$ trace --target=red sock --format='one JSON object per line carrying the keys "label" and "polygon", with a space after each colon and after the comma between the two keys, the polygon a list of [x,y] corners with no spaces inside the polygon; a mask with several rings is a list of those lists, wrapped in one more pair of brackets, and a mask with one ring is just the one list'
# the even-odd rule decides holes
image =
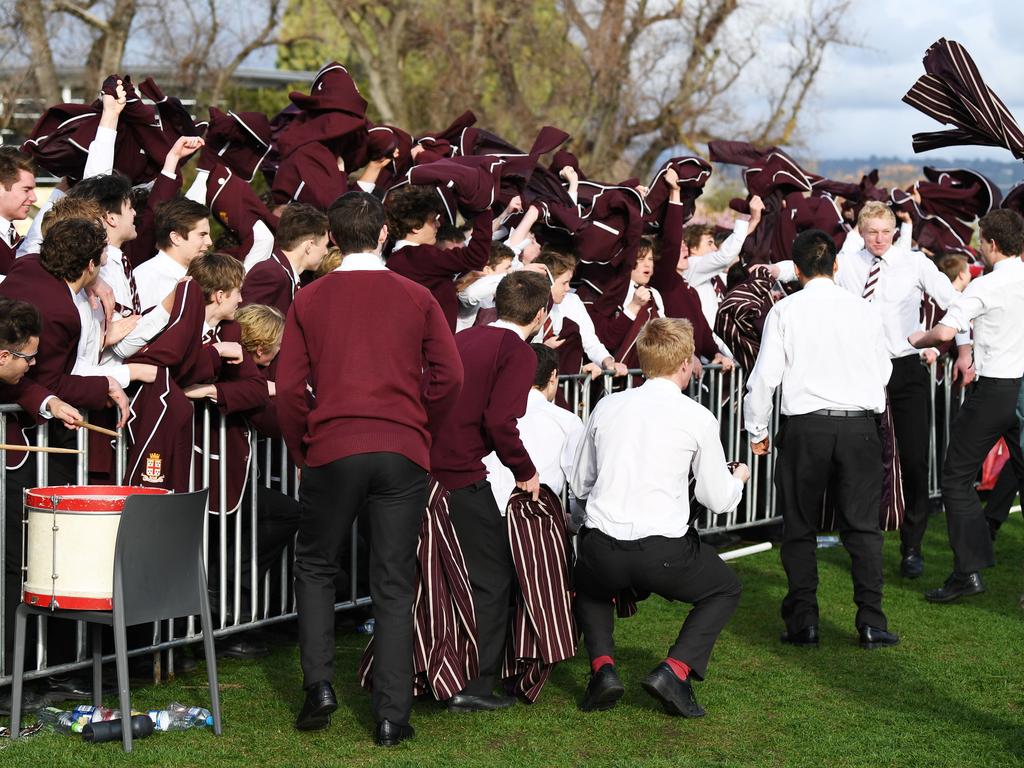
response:
{"label": "red sock", "polygon": [[595,673],[599,671],[604,665],[609,664],[614,665],[614,661],[612,657],[606,655],[598,657],[591,662],[592,671]]}
{"label": "red sock", "polygon": [[683,662],[670,658],[666,658],[665,662],[679,679],[685,681],[691,671],[690,667]]}

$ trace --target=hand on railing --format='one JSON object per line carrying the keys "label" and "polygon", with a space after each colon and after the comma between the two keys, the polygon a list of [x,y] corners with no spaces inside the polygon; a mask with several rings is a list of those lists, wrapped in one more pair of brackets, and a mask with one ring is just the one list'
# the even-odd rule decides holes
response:
{"label": "hand on railing", "polygon": [[735,361],[721,353],[717,353],[711,361],[711,365],[717,365],[721,366],[721,370],[725,373],[732,371],[735,366]]}
{"label": "hand on railing", "polygon": [[46,407],[53,417],[58,419],[64,423],[66,427],[73,430],[78,428],[78,424],[84,420],[80,412],[72,406],[56,397],[52,397],[46,402]]}
{"label": "hand on railing", "polygon": [[743,463],[739,463],[733,470],[732,475],[742,483],[746,483],[750,478],[750,471],[748,466]]}
{"label": "hand on railing", "polygon": [[214,402],[217,402],[217,392],[216,385],[212,384],[195,384],[184,388],[183,393],[190,399],[197,400],[207,398]]}
{"label": "hand on railing", "polygon": [[114,378],[107,376],[108,386],[108,397],[111,403],[119,409],[119,418],[117,424],[117,428],[122,428],[127,421],[129,405],[127,396],[124,391]]}
{"label": "hand on railing", "polygon": [[770,450],[770,441],[768,437],[766,437],[760,441],[751,441],[751,448],[754,454],[760,456],[767,455]]}

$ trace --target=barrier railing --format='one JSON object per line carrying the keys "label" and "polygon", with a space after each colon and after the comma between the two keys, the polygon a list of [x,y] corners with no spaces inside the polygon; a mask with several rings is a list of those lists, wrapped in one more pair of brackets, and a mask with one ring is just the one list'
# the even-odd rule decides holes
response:
{"label": "barrier railing", "polygon": [[[204,535],[215,639],[294,619],[296,615],[291,579],[291,533],[275,563],[263,573],[259,572],[261,500],[273,495],[277,504],[292,504],[297,525],[298,476],[282,440],[261,439],[251,427],[248,434],[250,459],[245,470],[245,492],[237,510],[226,514],[208,513]],[[226,446],[228,426],[212,406],[197,405],[197,449],[194,453],[193,487],[209,487],[212,471],[218,474],[216,509],[227,509],[227,477],[232,463],[223,448],[211,454],[210,448],[214,434],[217,446]],[[166,658],[154,656],[154,676],[174,674],[174,649],[203,640],[197,616],[185,620],[154,623],[148,643],[130,651],[129,656],[166,653]],[[84,623],[75,622],[74,658],[51,664],[48,658],[48,620],[39,616],[36,625],[35,654],[26,654],[34,662],[24,678],[32,679],[89,667]],[[6,596],[8,573],[6,559],[9,515],[17,515],[25,553],[25,529],[22,506],[12,510],[8,502],[8,474],[5,461],[0,462],[0,569],[0,615],[7,616]],[[337,612],[369,604],[369,594],[360,594],[359,575],[360,550],[358,520],[354,525],[348,564],[347,594],[334,605]],[[77,434],[76,483],[88,484],[88,433],[80,429]],[[13,627],[0,622],[0,688],[11,682],[7,646]],[[126,447],[124,432],[115,442],[117,479],[124,478]],[[42,454],[36,454],[35,486],[48,485],[48,462]],[[20,410],[15,406],[0,405],[0,443],[7,442],[6,415]],[[50,430],[62,425],[36,428],[35,445],[47,448]],[[25,568],[24,560],[18,568],[23,583]]]}
{"label": "barrier railing", "polygon": [[[260,520],[280,512],[274,505],[298,504],[298,475],[281,440],[260,437],[250,428],[244,494],[237,510],[226,514],[209,513],[204,534],[208,580],[213,594],[214,636],[218,638],[296,618],[290,574],[292,546],[285,544],[273,564],[260,574]],[[740,507],[724,516],[705,514],[697,521],[697,528],[708,533],[733,531],[781,520],[774,492],[774,455],[754,456],[743,432],[742,403],[747,374],[738,368],[727,374],[718,366],[705,366],[701,378],[691,383],[687,394],[708,408],[718,418],[727,459],[748,463],[752,475]],[[213,471],[217,471],[217,509],[225,510],[230,459],[226,452],[228,426],[214,407],[198,405],[194,487],[209,487]],[[936,365],[931,365],[931,414],[929,488],[933,497],[939,495],[939,471],[951,420],[962,395],[952,385],[952,361],[945,361],[942,382],[936,382]],[[174,673],[174,648],[201,641],[202,633],[196,616],[185,621],[154,624],[148,643],[131,651],[129,655],[154,654],[154,675]],[[597,396],[621,387],[632,387],[643,381],[639,371],[630,371],[630,375],[615,379],[607,375],[595,383],[585,374],[560,377],[561,393],[568,405],[585,421]],[[47,621],[41,616],[37,624],[34,669],[26,673],[26,680],[88,667],[85,626],[76,624],[74,660],[48,664]],[[0,462],[0,585],[0,614],[6,617],[7,565],[7,537],[15,528],[24,540],[24,524],[9,528],[8,521],[23,520],[22,506],[9,507],[6,461]],[[337,612],[369,604],[370,596],[360,593],[360,548],[357,521],[353,528],[346,596],[335,604]],[[75,473],[78,484],[89,483],[87,433],[82,429],[75,434],[79,451]],[[10,683],[6,645],[12,628],[0,621],[0,687]],[[127,446],[123,434],[115,443],[116,477],[123,479]],[[7,414],[19,411],[14,405],[0,405],[0,443],[7,443]],[[37,453],[35,485],[48,485],[48,461]],[[35,445],[46,448],[50,430],[64,428],[53,424],[36,430]],[[778,392],[769,433],[776,432],[780,408]],[[218,453],[210,455],[215,434]],[[18,564],[20,577],[24,577],[24,564]]]}

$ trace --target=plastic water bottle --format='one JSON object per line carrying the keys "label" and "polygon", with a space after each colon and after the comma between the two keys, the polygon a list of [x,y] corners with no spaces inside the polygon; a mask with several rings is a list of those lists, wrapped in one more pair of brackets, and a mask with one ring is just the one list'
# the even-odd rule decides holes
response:
{"label": "plastic water bottle", "polygon": [[46,707],[39,710],[36,714],[38,721],[45,724],[50,727],[56,732],[69,734],[74,733],[81,733],[83,729],[83,724],[74,719],[72,712],[65,711],[54,707]]}
{"label": "plastic water bottle", "polygon": [[357,634],[361,634],[370,635],[374,634],[375,626],[375,622],[374,618],[370,618],[355,627],[353,631]]}
{"label": "plastic water bottle", "polygon": [[121,718],[121,715],[119,710],[89,705],[78,705],[72,712],[72,719],[79,722],[85,723],[96,722],[103,722]]}
{"label": "plastic water bottle", "polygon": [[167,727],[163,730],[174,731],[187,730],[193,728],[202,728],[214,725],[212,714],[208,709],[197,707],[189,707],[173,701],[167,708],[168,718]]}
{"label": "plastic water bottle", "polygon": [[835,535],[819,535],[817,538],[817,548],[829,548],[841,546],[841,540],[839,536]]}

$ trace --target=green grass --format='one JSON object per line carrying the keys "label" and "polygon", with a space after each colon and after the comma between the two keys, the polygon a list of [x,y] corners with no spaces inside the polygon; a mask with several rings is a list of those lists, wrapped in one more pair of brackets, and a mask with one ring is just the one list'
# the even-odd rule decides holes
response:
{"label": "green grass", "polygon": [[[819,550],[822,645],[816,650],[780,646],[778,608],[786,586],[776,550],[733,563],[744,584],[743,603],[717,645],[708,677],[696,690],[708,717],[695,721],[670,718],[638,687],[639,679],[660,660],[679,629],[686,607],[652,599],[642,604],[638,616],[617,623],[618,663],[628,693],[612,712],[583,714],[575,706],[585,687],[587,664],[581,656],[557,669],[537,704],[482,715],[449,715],[436,703],[417,703],[413,715],[417,738],[390,751],[374,747],[368,696],[356,687],[354,675],[365,637],[339,634],[336,687],[341,703],[328,731],[309,734],[294,732],[291,723],[302,701],[296,648],[282,647],[260,662],[223,661],[220,666],[224,720],[224,737],[205,732],[159,734],[137,743],[132,756],[123,755],[119,742],[92,746],[75,737],[44,733],[0,750],[0,766],[377,766],[590,766],[951,766],[962,767],[1024,765],[1024,675],[1020,668],[1024,614],[1019,607],[1024,530],[1015,514],[996,544],[1000,565],[985,574],[988,593],[956,605],[933,606],[924,602],[921,589],[939,584],[952,566],[942,518],[933,518],[926,543],[926,575],[916,583],[898,577],[898,538],[887,536],[885,606],[892,628],[903,635],[899,647],[868,652],[857,648],[848,558],[842,549]],[[201,670],[171,684],[134,690],[133,705],[139,709],[162,706],[173,700],[203,705],[208,701]]]}

